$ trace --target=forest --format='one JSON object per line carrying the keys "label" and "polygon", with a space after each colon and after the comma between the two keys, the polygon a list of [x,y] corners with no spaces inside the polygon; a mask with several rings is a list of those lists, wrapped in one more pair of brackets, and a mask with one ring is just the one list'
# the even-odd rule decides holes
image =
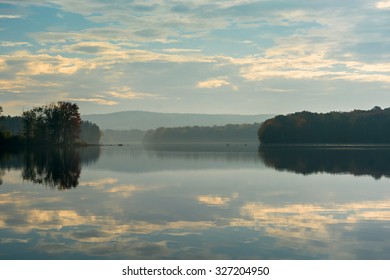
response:
{"label": "forest", "polygon": [[230,124],[223,126],[192,126],[168,128],[163,127],[153,130],[149,130],[146,134],[143,140],[146,143],[172,143],[174,142],[179,143],[188,142],[186,143],[205,142],[250,142],[256,141],[256,133],[260,124],[255,123],[253,124]]}
{"label": "forest", "polygon": [[341,112],[315,113],[304,111],[286,115],[279,115],[264,122],[258,130],[258,138],[262,144],[338,144],[342,143],[357,144],[379,144],[390,143],[390,108],[382,109],[378,106],[370,110],[355,110],[351,112]]}
{"label": "forest", "polygon": [[3,110],[0,105],[0,144],[5,145],[63,145],[86,144],[98,144],[100,140],[101,134],[99,127],[91,122],[81,120],[77,104],[59,101],[59,102],[47,105],[34,107],[30,110],[23,112],[21,116],[1,116]]}

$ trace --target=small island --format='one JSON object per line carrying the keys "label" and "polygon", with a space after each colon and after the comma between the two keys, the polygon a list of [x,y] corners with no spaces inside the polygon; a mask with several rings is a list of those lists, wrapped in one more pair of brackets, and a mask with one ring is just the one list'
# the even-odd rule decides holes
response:
{"label": "small island", "polygon": [[279,115],[265,121],[258,130],[258,138],[262,144],[390,144],[390,108],[382,109],[377,106],[369,110],[355,110],[351,112],[341,112],[315,113],[306,111],[285,115]]}
{"label": "small island", "polygon": [[[81,120],[78,104],[62,101],[46,105],[34,107],[30,110],[23,112],[21,116],[0,116],[0,145],[40,145],[63,146],[68,146],[94,144],[99,144],[101,133],[100,129],[96,124],[86,121]],[[3,112],[2,108],[0,105],[0,114]]]}

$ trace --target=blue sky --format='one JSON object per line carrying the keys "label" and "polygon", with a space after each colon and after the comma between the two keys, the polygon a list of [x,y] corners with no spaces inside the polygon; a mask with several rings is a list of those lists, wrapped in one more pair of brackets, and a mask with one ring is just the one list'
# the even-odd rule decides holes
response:
{"label": "blue sky", "polygon": [[105,0],[2,0],[0,4],[0,103],[6,115],[18,115],[24,110],[54,101],[67,100],[78,104],[82,114],[135,110],[167,112],[260,114],[265,113],[288,113],[305,110],[321,112],[369,109],[375,106],[390,107],[390,1],[357,0],[353,1],[329,0],[325,1],[281,0],[237,0],[219,1],[197,0],[175,1],[153,0],[145,1]]}

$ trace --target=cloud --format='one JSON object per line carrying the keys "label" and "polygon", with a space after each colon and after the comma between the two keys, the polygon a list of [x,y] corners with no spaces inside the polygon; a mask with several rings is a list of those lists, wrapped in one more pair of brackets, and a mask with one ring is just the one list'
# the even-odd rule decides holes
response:
{"label": "cloud", "polygon": [[0,19],[17,19],[23,17],[20,15],[0,15]]}
{"label": "cloud", "polygon": [[[213,110],[206,96],[196,95],[199,89],[222,90],[242,90],[240,113],[264,109],[251,105],[245,106],[244,100],[258,100],[260,93],[271,94],[274,90],[267,89],[294,87],[292,96],[299,97],[311,91],[322,90],[306,85],[329,80],[335,94],[346,92],[338,85],[369,83],[364,91],[384,93],[383,84],[389,84],[387,31],[386,26],[388,19],[385,9],[390,9],[388,0],[368,1],[284,1],[233,0],[225,1],[194,0],[173,2],[156,0],[143,4],[132,2],[118,8],[118,1],[36,0],[33,6],[27,1],[3,0],[14,8],[11,15],[0,15],[0,19],[12,18],[12,24],[25,18],[32,23],[27,29],[16,32],[13,25],[3,26],[0,61],[2,94],[38,92],[40,81],[47,84],[41,88],[42,93],[52,96],[54,89],[68,94],[79,92],[83,96],[73,96],[91,104],[83,104],[83,110],[94,110],[93,104],[112,104],[117,101],[119,105],[109,108],[106,112],[118,109],[123,110],[140,105],[145,110],[159,110],[152,100],[166,96],[173,100],[182,100],[163,110],[178,109],[192,111],[200,110],[204,112]],[[47,12],[47,29],[36,23],[40,11]],[[223,103],[226,111],[231,109],[233,98],[216,100]],[[279,106],[269,107],[270,99],[262,99],[267,111],[281,110]],[[114,90],[113,85],[132,85],[135,90]],[[318,104],[332,108],[334,102],[325,103],[313,101],[311,108],[316,109]],[[369,99],[362,88],[357,100]],[[28,49],[29,53],[16,53],[17,49]],[[360,106],[357,101],[349,104],[349,108]],[[48,85],[48,81],[58,85],[57,89]],[[156,81],[153,85],[147,80],[150,76]],[[31,7],[39,7],[38,11],[30,12]],[[97,97],[96,93],[107,96]],[[12,95],[16,100],[19,95]]]}
{"label": "cloud", "polygon": [[0,79],[0,94],[3,93],[16,93],[37,92],[44,89],[45,90],[58,88],[60,85],[59,83],[48,81],[42,82],[44,81],[39,81],[23,76],[18,76],[13,79]]}
{"label": "cloud", "polygon": [[23,92],[24,89],[26,89],[26,84],[24,83],[28,80],[19,78],[20,79],[10,80],[11,79],[4,80],[0,80],[0,93],[10,92],[13,93],[19,93]]}
{"label": "cloud", "polygon": [[160,35],[161,31],[157,29],[147,28],[148,29],[143,29],[135,31],[134,34],[141,37],[151,38],[158,37]]}
{"label": "cloud", "polygon": [[153,94],[138,92],[134,92],[131,88],[124,86],[122,87],[112,87],[111,90],[113,91],[108,91],[107,93],[114,97],[122,99],[128,99],[133,100],[131,99],[136,99],[153,98],[158,96],[154,94]]}
{"label": "cloud", "polygon": [[[155,62],[153,61],[164,62],[187,63],[191,62],[206,63],[215,63],[218,57],[202,55],[199,50],[193,49],[176,49],[174,48],[161,50],[161,52],[134,48],[137,44],[131,44],[123,42],[113,43],[101,41],[81,41],[76,43],[56,45],[47,49],[41,49],[39,53],[57,53],[62,56],[70,54],[73,56],[82,55],[86,54],[91,56],[89,58],[73,57],[81,62],[83,62],[86,68],[94,68],[98,66],[102,67],[118,63]],[[83,36],[77,33],[75,40],[81,40]],[[58,34],[53,36],[48,36],[52,39],[60,35]],[[65,33],[63,37],[69,38]]]}
{"label": "cloud", "polygon": [[379,9],[390,9],[390,1],[379,1],[381,2],[376,2],[376,7]]}
{"label": "cloud", "polygon": [[33,46],[33,45],[27,42],[15,42],[7,41],[5,42],[0,42],[0,47],[10,47],[25,46],[29,46],[29,47]]}
{"label": "cloud", "polygon": [[231,84],[227,81],[223,79],[208,79],[208,80],[200,82],[197,85],[198,88],[218,88],[224,86],[229,85]]}
{"label": "cloud", "polygon": [[123,30],[117,28],[105,27],[99,28],[93,28],[85,29],[79,32],[66,31],[62,31],[53,32],[55,31],[40,32],[36,32],[30,35],[33,39],[37,41],[41,45],[57,43],[77,42],[88,41],[126,41],[128,37],[127,33]]}
{"label": "cloud", "polygon": [[[32,107],[37,104],[35,102],[26,100],[13,100],[9,101],[2,101],[1,104],[2,108],[3,106],[4,114],[9,115],[16,115],[20,114],[21,108]],[[1,88],[0,90],[0,95],[1,93]]]}
{"label": "cloud", "polygon": [[9,65],[20,65],[20,69],[16,69],[18,76],[26,76],[43,75],[60,74],[71,75],[82,69],[94,69],[97,65],[92,61],[84,60],[80,58],[73,58],[65,57],[61,55],[37,54],[33,54],[29,52],[25,51],[19,51],[0,57],[5,63],[8,67],[6,70],[12,66]]}
{"label": "cloud", "polygon": [[290,92],[294,90],[289,89],[273,88],[264,88],[265,91],[276,92]]}
{"label": "cloud", "polygon": [[174,53],[178,53],[195,52],[201,52],[201,50],[199,49],[188,49],[174,48],[170,48],[168,49],[162,49],[163,52]]}
{"label": "cloud", "polygon": [[0,71],[5,71],[7,68],[6,60],[4,58],[0,57]]}
{"label": "cloud", "polygon": [[233,222],[233,225],[249,226],[253,222],[252,226],[257,226],[264,227],[268,234],[286,239],[317,240],[328,240],[332,234],[330,226],[338,224],[348,224],[352,225],[362,221],[373,220],[378,221],[390,221],[390,214],[388,210],[388,205],[389,201],[364,201],[357,203],[351,203],[327,205],[301,204],[294,204],[277,207],[260,203],[249,203],[242,207],[242,215],[247,216],[252,220],[241,221],[237,220]]}
{"label": "cloud", "polygon": [[106,105],[110,106],[117,105],[118,103],[118,102],[110,100],[109,100],[102,98],[64,98],[69,101],[80,102],[86,102],[93,103],[101,105]]}
{"label": "cloud", "polygon": [[82,69],[91,69],[97,67],[93,64],[90,64],[82,59],[74,58],[67,58],[60,56],[53,57],[46,55],[42,55],[37,57],[36,55],[37,61],[29,61],[27,64],[27,70],[25,74],[29,75],[60,74],[71,75]]}
{"label": "cloud", "polygon": [[171,54],[165,54],[157,52],[137,49],[138,50],[129,50],[128,53],[129,57],[128,62],[146,62],[159,61],[164,62],[187,63],[192,62],[203,63],[212,63],[216,62],[216,57],[201,55],[197,55],[191,54],[193,55]]}
{"label": "cloud", "polygon": [[233,90],[237,90],[238,88],[234,85],[232,85],[229,81],[228,82],[226,77],[221,77],[217,78],[213,78],[203,81],[197,83],[197,87],[200,88],[220,88],[226,86],[230,86]]}
{"label": "cloud", "polygon": [[65,47],[64,50],[66,52],[74,52],[84,54],[98,54],[106,52],[110,50],[112,50],[116,49],[113,45],[106,42],[80,42],[80,43],[72,45],[68,47]]}
{"label": "cloud", "polygon": [[281,45],[267,50],[264,56],[258,57],[230,58],[231,63],[241,66],[240,73],[243,78],[250,81],[261,81],[266,79],[277,78],[287,79],[312,80],[320,79],[325,80],[342,80],[366,82],[375,82],[390,83],[390,63],[368,63],[351,60],[347,58],[339,59],[331,58],[330,46],[322,45],[315,46],[308,44],[297,44],[295,45]]}

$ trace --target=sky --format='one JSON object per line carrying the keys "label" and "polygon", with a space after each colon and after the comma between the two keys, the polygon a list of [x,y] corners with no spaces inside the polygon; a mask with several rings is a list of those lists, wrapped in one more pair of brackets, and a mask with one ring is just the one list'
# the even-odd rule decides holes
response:
{"label": "sky", "polygon": [[131,110],[190,113],[283,114],[306,110],[318,112],[370,109],[375,106],[390,107],[390,1],[360,0],[311,0],[231,0],[223,1],[201,0],[172,1],[160,0],[139,1],[117,0],[0,0],[0,103],[5,115],[20,115],[23,110],[61,100],[78,103],[81,114],[104,113]]}

